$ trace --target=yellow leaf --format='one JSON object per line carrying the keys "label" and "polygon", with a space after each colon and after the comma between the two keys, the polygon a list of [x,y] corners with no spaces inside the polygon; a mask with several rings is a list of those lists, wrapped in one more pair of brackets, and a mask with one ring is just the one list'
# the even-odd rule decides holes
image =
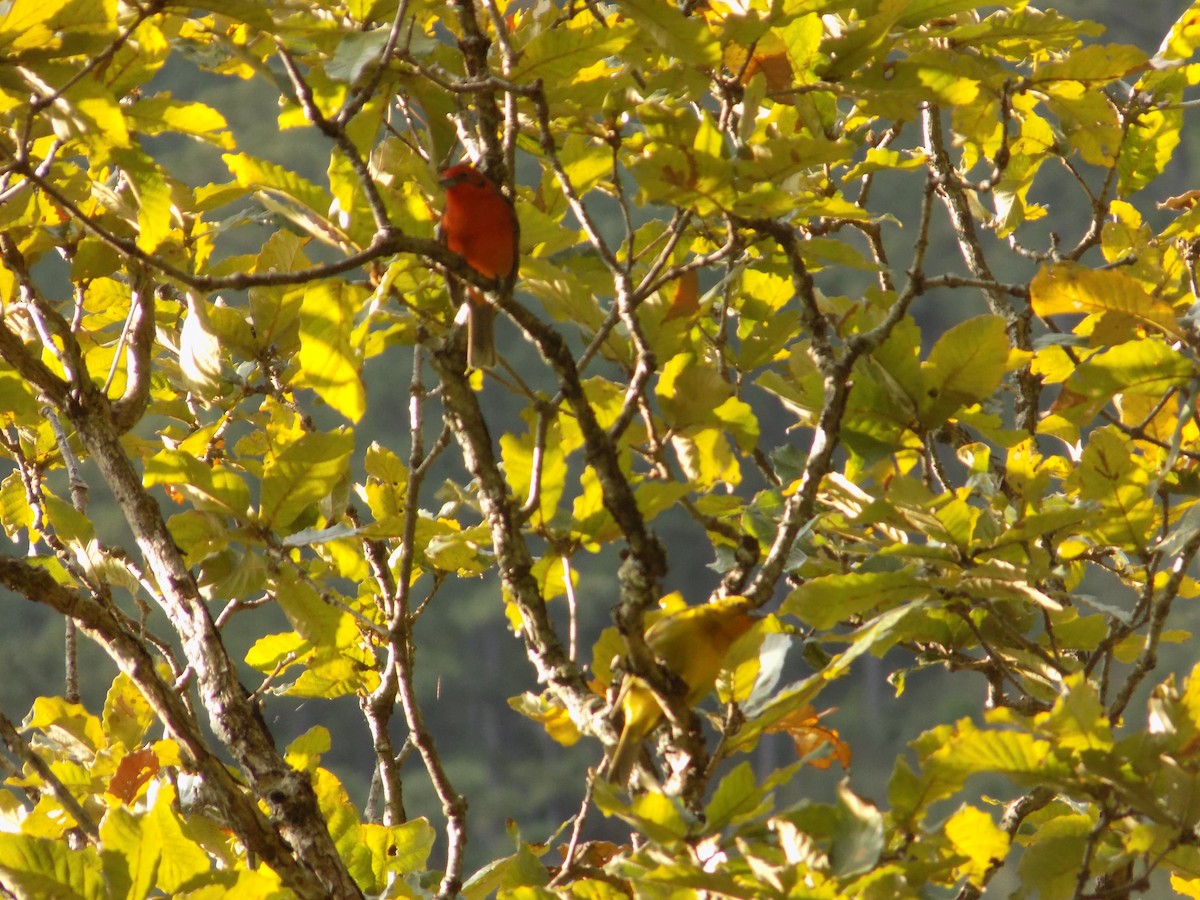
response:
{"label": "yellow leaf", "polygon": [[964,806],[948,819],[944,827],[946,836],[959,854],[967,857],[968,862],[956,868],[956,874],[967,879],[973,884],[981,886],[983,877],[993,862],[1003,861],[1008,852],[1010,841],[1008,835],[999,828],[988,814],[972,806]]}
{"label": "yellow leaf", "polygon": [[1169,305],[1152,297],[1137,281],[1119,270],[1094,271],[1072,264],[1064,263],[1041,269],[1030,284],[1031,303],[1035,314],[1045,317],[1063,314],[1096,315],[1106,313],[1117,313],[1131,318],[1141,324],[1176,338],[1185,337]]}
{"label": "yellow leaf", "polygon": [[581,735],[564,707],[547,699],[544,695],[537,695],[527,692],[521,695],[509,698],[508,702],[511,708],[523,715],[542,724],[549,736],[562,746],[571,746],[578,742]]}
{"label": "yellow leaf", "polygon": [[350,343],[355,313],[361,306],[366,294],[361,287],[341,282],[324,281],[312,284],[305,290],[300,319],[301,350],[299,354],[300,370],[293,382],[298,386],[311,388],[335,409],[352,422],[358,422],[365,411],[366,403],[365,389],[360,376],[361,360]]}
{"label": "yellow leaf", "polygon": [[[1091,83],[1106,82],[1125,77],[1146,66],[1147,60],[1145,53],[1135,46],[1114,44],[1110,45],[1092,45],[1081,48],[1062,58],[1038,67],[1030,80],[1040,86],[1049,81],[1072,82],[1077,83],[1080,94]],[[1057,84],[1052,89],[1059,92],[1065,85]]]}

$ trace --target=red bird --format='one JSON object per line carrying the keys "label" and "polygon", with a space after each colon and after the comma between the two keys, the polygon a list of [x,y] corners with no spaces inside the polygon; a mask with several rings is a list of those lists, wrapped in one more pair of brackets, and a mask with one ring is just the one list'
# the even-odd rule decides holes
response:
{"label": "red bird", "polygon": [[[445,190],[445,205],[440,224],[441,239],[450,250],[462,256],[471,268],[485,277],[501,279],[509,283],[515,279],[518,265],[518,223],[513,206],[492,180],[468,164],[459,164],[442,172],[439,181]],[[466,304],[468,335],[467,365],[469,369],[493,366],[496,359],[493,331],[495,307],[474,288],[468,288]]]}

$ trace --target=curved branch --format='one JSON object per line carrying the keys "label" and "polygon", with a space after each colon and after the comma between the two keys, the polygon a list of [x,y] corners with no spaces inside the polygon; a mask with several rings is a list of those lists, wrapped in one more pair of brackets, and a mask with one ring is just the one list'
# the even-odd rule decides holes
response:
{"label": "curved branch", "polygon": [[414,253],[439,264],[463,279],[484,290],[495,289],[495,280],[485,278],[466,265],[464,260],[432,239],[412,237],[390,226],[377,232],[367,247],[338,261],[288,272],[240,273],[220,277],[198,275],[185,271],[138,247],[136,241],[119,236],[98,223],[52,183],[25,162],[15,161],[14,169],[70,213],[83,229],[128,257],[183,284],[203,292],[222,290],[242,290],[254,287],[291,286],[340,275],[361,267],[380,258],[401,253]]}
{"label": "curved branch", "polygon": [[[527,651],[540,680],[552,686],[578,726],[585,730],[598,730],[594,719],[601,702],[588,688],[582,674],[563,646],[551,621],[533,571],[533,559],[520,527],[519,511],[515,510],[493,449],[493,443],[477,398],[464,371],[461,342],[435,350],[431,357],[432,366],[441,380],[447,420],[462,451],[465,464],[479,484],[479,497],[496,553],[501,580],[522,614]],[[615,732],[609,739],[615,742]]]}
{"label": "curved branch", "polygon": [[128,432],[141,418],[149,401],[150,392],[151,356],[153,352],[155,335],[155,308],[154,287],[149,278],[143,275],[137,279],[131,298],[131,304],[126,331],[129,336],[126,367],[126,386],[122,396],[112,403],[112,413],[115,426],[120,433]]}

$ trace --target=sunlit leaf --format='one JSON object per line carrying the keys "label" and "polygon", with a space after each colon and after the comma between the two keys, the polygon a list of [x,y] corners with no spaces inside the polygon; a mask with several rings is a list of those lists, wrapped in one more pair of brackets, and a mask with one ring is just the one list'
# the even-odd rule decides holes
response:
{"label": "sunlit leaf", "polygon": [[1096,315],[1106,313],[1116,313],[1175,338],[1181,338],[1183,334],[1169,305],[1152,297],[1138,282],[1117,269],[1097,271],[1070,264],[1059,264],[1040,270],[1030,285],[1030,299],[1035,314],[1045,317],[1066,314]]}
{"label": "sunlit leaf", "polygon": [[921,370],[926,389],[922,395],[921,418],[926,427],[935,427],[959,407],[982,400],[994,392],[1006,374],[1022,362],[1022,354],[1011,351],[1004,322],[998,316],[981,316],[966,321],[948,330],[936,343]]}
{"label": "sunlit leaf", "polygon": [[880,607],[892,607],[922,595],[927,589],[908,572],[866,572],[841,575],[830,575],[810,579],[796,589],[785,599],[780,613],[794,614],[814,628],[825,629],[850,618]]}
{"label": "sunlit leaf", "polygon": [[354,435],[348,431],[305,434],[277,455],[269,459],[264,467],[259,514],[263,521],[282,529],[293,523],[305,508],[326,498],[334,488],[348,476],[348,460],[354,445]]}
{"label": "sunlit leaf", "polygon": [[345,283],[322,281],[309,286],[304,295],[300,310],[300,369],[295,378],[296,386],[311,388],[335,409],[352,422],[358,422],[366,408],[365,390],[359,373],[361,362],[351,343],[354,318],[364,299],[363,291]]}
{"label": "sunlit leaf", "polygon": [[972,806],[964,806],[951,816],[944,825],[945,833],[957,852],[966,857],[968,862],[958,869],[971,883],[980,886],[984,885],[984,877],[991,867],[1002,862],[1008,853],[1010,842],[1008,835],[1000,829],[990,815]]}

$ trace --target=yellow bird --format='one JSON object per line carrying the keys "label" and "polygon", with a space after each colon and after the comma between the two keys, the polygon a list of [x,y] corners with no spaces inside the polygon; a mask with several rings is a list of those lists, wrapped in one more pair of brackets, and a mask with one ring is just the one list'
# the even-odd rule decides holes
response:
{"label": "yellow bird", "polygon": [[[645,639],[650,652],[688,687],[686,702],[689,707],[697,705],[714,687],[726,656],[733,643],[753,625],[755,618],[749,614],[753,607],[746,597],[732,595],[704,605],[684,608],[659,619],[646,632]],[[624,712],[624,726],[608,767],[607,778],[615,784],[626,784],[640,752],[642,742],[663,719],[664,712],[657,697],[644,679],[628,675],[622,685],[618,700]]]}

